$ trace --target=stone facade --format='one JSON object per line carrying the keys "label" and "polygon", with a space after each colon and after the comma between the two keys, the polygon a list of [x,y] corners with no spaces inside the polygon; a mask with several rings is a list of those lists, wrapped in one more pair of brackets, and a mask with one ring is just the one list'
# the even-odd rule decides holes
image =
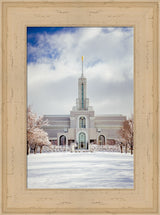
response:
{"label": "stone facade", "polygon": [[76,106],[74,106],[70,112],[70,115],[44,115],[44,119],[48,119],[49,125],[43,129],[48,133],[50,141],[52,141],[58,145],[69,145],[72,143],[76,143],[78,149],[88,149],[90,143],[94,143],[103,145],[112,143],[114,145],[114,141],[118,140],[119,136],[119,130],[122,126],[122,122],[126,120],[126,116],[120,115],[102,115],[96,116],[93,108],[89,104],[89,100],[86,95],[87,95],[87,79],[83,75],[83,71],[82,74],[78,81],[78,97],[76,100]]}

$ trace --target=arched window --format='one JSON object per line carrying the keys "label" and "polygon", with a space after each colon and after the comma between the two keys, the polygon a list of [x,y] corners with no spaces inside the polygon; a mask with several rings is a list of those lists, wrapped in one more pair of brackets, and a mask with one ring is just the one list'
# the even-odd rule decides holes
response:
{"label": "arched window", "polygon": [[61,137],[60,135],[60,145],[66,145],[66,138],[63,134]]}
{"label": "arched window", "polygon": [[82,148],[86,148],[86,134],[82,132],[79,134],[79,148],[81,149]]}
{"label": "arched window", "polygon": [[99,142],[98,140],[99,144],[100,145],[105,145],[105,136],[104,135],[100,135],[99,138]]}
{"label": "arched window", "polygon": [[86,128],[86,118],[84,117],[80,117],[79,122],[79,128]]}

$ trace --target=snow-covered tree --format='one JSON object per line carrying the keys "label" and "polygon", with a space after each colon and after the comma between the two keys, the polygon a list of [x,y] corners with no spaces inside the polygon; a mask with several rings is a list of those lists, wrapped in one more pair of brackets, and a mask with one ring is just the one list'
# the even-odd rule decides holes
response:
{"label": "snow-covered tree", "polygon": [[30,105],[27,110],[27,122],[28,120],[27,127],[27,154],[29,154],[30,148],[33,148],[35,153],[37,152],[37,148],[40,147],[40,154],[42,150],[42,147],[46,145],[48,146],[50,142],[49,143],[48,134],[42,128],[48,124],[48,122],[47,120],[43,120],[43,117],[39,116],[39,117],[34,113],[32,111]]}
{"label": "snow-covered tree", "polygon": [[131,155],[133,152],[133,140],[134,130],[133,123],[133,119],[127,119],[129,120],[125,120],[123,123],[122,127],[119,132],[121,141],[122,142],[125,144],[125,150],[127,154],[127,148],[129,144],[131,151]]}

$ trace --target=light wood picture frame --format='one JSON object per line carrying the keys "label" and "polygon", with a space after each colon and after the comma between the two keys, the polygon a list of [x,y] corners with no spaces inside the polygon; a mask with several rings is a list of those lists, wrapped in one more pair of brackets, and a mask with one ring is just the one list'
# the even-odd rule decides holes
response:
{"label": "light wood picture frame", "polygon": [[[0,71],[1,83],[1,133],[1,156],[0,168],[1,176],[0,214],[118,214],[141,214],[156,215],[160,214],[159,193],[160,195],[160,177],[159,179],[160,163],[159,157],[160,153],[158,124],[160,119],[159,112],[159,63],[158,59],[159,55],[159,0],[142,1],[126,0],[122,2],[117,0],[113,1],[109,1],[105,0],[101,1],[51,0],[46,1],[42,0],[1,0],[0,4],[1,8],[1,58],[1,67]],[[26,81],[27,71],[26,52],[27,48],[26,39],[26,30],[27,26],[103,26],[134,27],[134,121],[135,129],[134,142],[135,146],[134,163],[134,189],[31,189],[27,189],[26,134],[27,85]]]}

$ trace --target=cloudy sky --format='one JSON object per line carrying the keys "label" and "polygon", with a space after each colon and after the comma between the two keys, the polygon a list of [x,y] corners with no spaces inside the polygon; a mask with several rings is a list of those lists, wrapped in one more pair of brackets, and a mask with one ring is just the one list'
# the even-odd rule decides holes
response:
{"label": "cloudy sky", "polygon": [[75,106],[77,95],[78,97],[78,78],[80,77],[82,68],[81,56],[84,56],[84,74],[87,79],[87,96],[90,100],[90,104],[94,109],[96,114],[123,114],[129,116],[133,113],[133,32],[133,28],[90,28],[50,27],[27,27],[27,59],[28,81],[28,105],[32,106],[33,111],[40,115],[47,114],[66,114],[68,115],[73,106]]}

